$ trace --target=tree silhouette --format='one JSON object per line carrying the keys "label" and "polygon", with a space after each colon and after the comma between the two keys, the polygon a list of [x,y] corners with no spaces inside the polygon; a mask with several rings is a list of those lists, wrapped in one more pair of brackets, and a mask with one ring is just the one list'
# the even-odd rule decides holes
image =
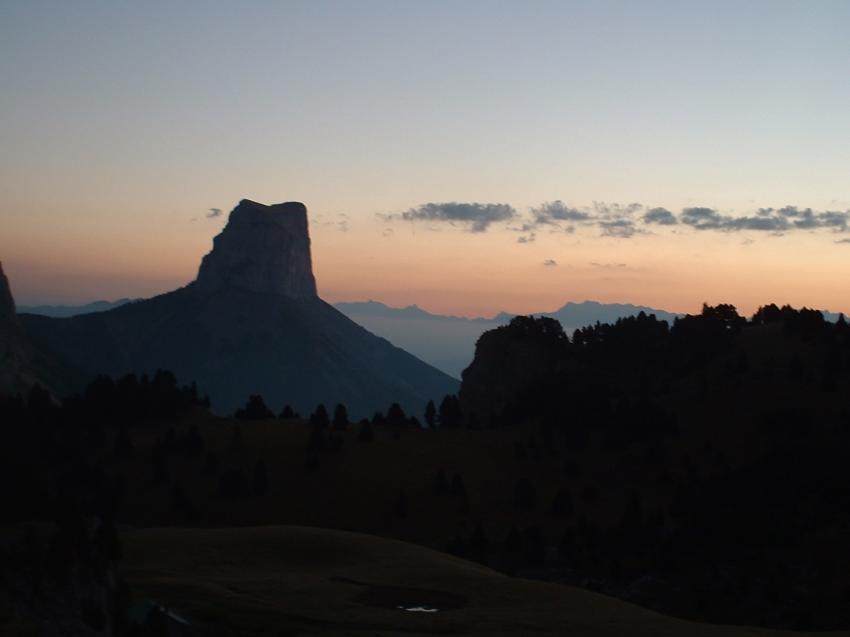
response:
{"label": "tree silhouette", "polygon": [[445,428],[458,428],[462,426],[463,422],[463,417],[457,396],[453,395],[446,395],[440,404],[438,418],[440,427]]}
{"label": "tree silhouette", "polygon": [[258,394],[250,395],[245,407],[238,409],[233,416],[238,419],[244,419],[255,420],[273,418],[274,416],[272,412],[267,406],[262,396]]}
{"label": "tree silhouette", "polygon": [[342,404],[337,404],[334,411],[333,422],[333,428],[337,430],[345,430],[349,423],[348,413],[346,407]]}
{"label": "tree silhouette", "polygon": [[319,404],[309,418],[309,424],[315,427],[322,428],[322,429],[327,428],[330,424],[329,416],[324,404]]}
{"label": "tree silhouette", "polygon": [[436,407],[433,400],[429,400],[426,406],[424,414],[425,421],[429,429],[435,428],[436,424],[437,412]]}
{"label": "tree silhouette", "polygon": [[393,403],[388,409],[386,417],[387,424],[391,426],[398,427],[405,424],[406,420],[406,416],[401,406],[397,403]]}

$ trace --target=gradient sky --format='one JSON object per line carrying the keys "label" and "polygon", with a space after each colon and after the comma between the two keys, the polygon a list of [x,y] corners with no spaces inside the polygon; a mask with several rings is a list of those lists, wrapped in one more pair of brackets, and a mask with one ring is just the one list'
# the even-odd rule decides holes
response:
{"label": "gradient sky", "polygon": [[[299,199],[308,204],[319,292],[329,301],[374,298],[394,305],[416,303],[430,310],[470,315],[545,310],[585,298],[646,304],[676,311],[696,311],[702,302],[732,302],[748,312],[769,301],[850,312],[850,224],[850,1],[588,2],[55,2],[0,0],[0,255],[19,303],[83,301],[155,294],[189,282],[231,209],[243,196],[267,203]],[[454,218],[450,202],[511,206],[513,217],[477,228]],[[582,220],[548,219],[532,211],[556,200]],[[671,210],[675,225],[646,224],[642,215],[655,206]],[[686,208],[710,208],[708,226],[681,212]]]}

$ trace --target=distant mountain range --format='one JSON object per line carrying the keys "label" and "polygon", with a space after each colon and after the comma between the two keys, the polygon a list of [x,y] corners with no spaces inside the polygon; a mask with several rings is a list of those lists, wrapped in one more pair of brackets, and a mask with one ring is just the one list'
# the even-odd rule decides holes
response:
{"label": "distant mountain range", "polygon": [[[365,302],[336,303],[335,307],[353,320],[374,333],[387,339],[454,377],[460,378],[462,372],[472,360],[476,342],[483,332],[508,323],[516,314],[502,312],[490,318],[469,318],[429,313],[415,305],[399,308],[391,307],[379,302],[370,300]],[[547,316],[557,319],[568,332],[598,322],[613,322],[620,318],[644,312],[671,323],[678,315],[664,310],[628,304],[604,304],[593,301],[579,303],[569,302],[557,310],[533,313],[537,316]]]}
{"label": "distant mountain range", "polygon": [[113,301],[106,301],[102,300],[80,305],[19,305],[17,309],[18,313],[29,314],[35,314],[57,318],[63,318],[92,313],[110,310],[141,299],[135,299],[123,298]]}

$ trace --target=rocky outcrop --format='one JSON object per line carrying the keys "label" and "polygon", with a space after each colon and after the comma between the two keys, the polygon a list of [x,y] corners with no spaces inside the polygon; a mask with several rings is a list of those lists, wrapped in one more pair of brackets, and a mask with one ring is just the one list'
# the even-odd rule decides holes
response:
{"label": "rocky outcrop", "polygon": [[461,389],[459,395],[462,411],[466,416],[484,423],[498,420],[506,408],[537,379],[558,369],[562,362],[568,341],[559,322],[551,318],[518,316],[507,325],[485,332],[477,341],[474,361],[463,371]]}
{"label": "rocky outcrop", "polygon": [[290,202],[268,206],[245,199],[231,212],[225,229],[214,239],[212,251],[203,258],[194,287],[203,292],[232,288],[296,299],[317,297],[316,284],[312,269],[306,207],[302,203]]}

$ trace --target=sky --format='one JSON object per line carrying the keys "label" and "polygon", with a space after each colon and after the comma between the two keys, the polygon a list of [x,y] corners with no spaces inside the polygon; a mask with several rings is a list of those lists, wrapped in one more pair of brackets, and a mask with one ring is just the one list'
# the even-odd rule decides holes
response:
{"label": "sky", "polygon": [[56,2],[0,0],[0,257],[19,304],[64,303],[154,295],[188,283],[238,200],[303,201],[309,208],[314,265],[321,296],[330,301],[376,299],[392,305],[418,304],[431,311],[473,316],[551,310],[568,301],[632,302],[682,312],[697,311],[703,302],[731,302],[747,313],[770,301],[850,312],[850,1],[833,1],[455,2]]}

